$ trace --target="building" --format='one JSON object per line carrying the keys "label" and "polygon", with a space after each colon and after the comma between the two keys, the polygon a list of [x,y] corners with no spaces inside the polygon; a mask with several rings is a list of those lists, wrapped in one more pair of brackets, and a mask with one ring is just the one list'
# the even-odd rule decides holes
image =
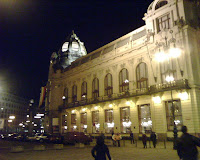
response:
{"label": "building", "polygon": [[[124,136],[129,135],[131,130],[137,138],[144,132],[148,134],[153,130],[157,133],[159,138],[173,137],[174,126],[179,130],[183,124],[187,126],[190,133],[200,136],[200,73],[198,69],[200,65],[200,7],[199,1],[179,0],[154,0],[148,8],[144,16],[145,25],[98,49],[86,55],[79,51],[84,48],[84,44],[74,38],[74,33],[71,34],[72,38],[67,41],[64,51],[60,51],[52,54],[49,72],[49,77],[47,87],[46,114],[46,130],[56,133],[57,132],[64,133],[70,131],[79,131],[89,133],[95,135],[102,132],[109,136],[113,132],[120,132]],[[69,60],[63,63],[71,53],[79,56],[69,65],[67,65]],[[64,59],[62,55],[66,55]]]}
{"label": "building", "polygon": [[0,92],[0,121],[1,119],[0,128],[0,132],[2,133],[6,133],[19,132],[23,131],[23,127],[19,124],[22,124],[26,119],[28,104],[28,100],[27,100],[23,98],[7,92],[2,90]]}

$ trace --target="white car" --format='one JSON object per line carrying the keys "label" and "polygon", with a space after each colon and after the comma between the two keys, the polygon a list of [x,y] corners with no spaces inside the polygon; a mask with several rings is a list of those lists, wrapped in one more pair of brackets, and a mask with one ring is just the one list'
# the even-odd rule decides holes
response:
{"label": "white car", "polygon": [[43,134],[38,134],[36,137],[36,141],[42,142],[47,141],[48,141],[49,137],[49,135],[45,133],[41,133]]}

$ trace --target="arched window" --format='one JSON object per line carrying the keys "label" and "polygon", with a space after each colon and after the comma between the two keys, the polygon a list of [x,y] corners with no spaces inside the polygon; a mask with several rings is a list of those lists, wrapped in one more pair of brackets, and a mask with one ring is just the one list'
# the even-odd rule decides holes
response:
{"label": "arched window", "polygon": [[72,88],[72,102],[76,102],[77,100],[77,86],[75,84]]}
{"label": "arched window", "polygon": [[95,98],[99,97],[99,82],[98,78],[94,78],[93,82],[92,83],[92,98],[97,99]]}
{"label": "arched window", "polygon": [[106,96],[111,95],[113,94],[113,90],[112,81],[112,75],[111,74],[107,74],[105,77],[104,83],[105,87],[104,85],[105,89],[105,94]]}
{"label": "arched window", "polygon": [[163,0],[161,1],[160,1],[156,4],[155,9],[156,10],[169,3],[167,2],[169,1]]}
{"label": "arched window", "polygon": [[81,99],[83,100],[87,99],[87,82],[84,81],[82,84],[81,89]]}
{"label": "arched window", "polygon": [[137,83],[137,87],[138,89],[147,88],[148,86],[148,75],[147,66],[146,64],[142,62],[142,63],[139,64],[136,69],[136,75]]}
{"label": "arched window", "polygon": [[129,81],[128,74],[128,70],[124,68],[124,69],[121,70],[119,74],[119,92],[125,92],[129,90]]}
{"label": "arched window", "polygon": [[62,98],[65,104],[68,103],[68,88],[65,88],[64,90],[63,97]]}

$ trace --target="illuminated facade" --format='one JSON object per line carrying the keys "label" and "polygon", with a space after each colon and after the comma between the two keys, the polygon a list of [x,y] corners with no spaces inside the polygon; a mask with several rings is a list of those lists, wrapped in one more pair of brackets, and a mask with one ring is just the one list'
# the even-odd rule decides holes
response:
{"label": "illuminated facade", "polygon": [[53,132],[57,132],[64,133],[70,131],[78,131],[95,134],[102,132],[109,136],[113,132],[119,132],[123,135],[129,135],[131,130],[137,138],[143,132],[149,133],[153,130],[157,133],[159,138],[172,137],[174,122],[179,130],[182,124],[187,125],[190,133],[195,134],[200,134],[200,72],[196,69],[200,68],[200,32],[200,19],[199,4],[196,2],[191,2],[184,0],[155,0],[149,7],[143,19],[147,24],[98,49],[73,61],[70,66],[66,67],[54,69],[55,61],[50,64],[46,106],[46,130]]}

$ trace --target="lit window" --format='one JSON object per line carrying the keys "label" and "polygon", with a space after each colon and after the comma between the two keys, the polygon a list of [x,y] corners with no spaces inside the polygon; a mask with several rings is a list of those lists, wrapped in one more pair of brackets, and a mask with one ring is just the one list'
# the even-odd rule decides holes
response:
{"label": "lit window", "polygon": [[87,133],[87,113],[85,112],[86,113],[81,113],[81,132],[83,132]]}
{"label": "lit window", "polygon": [[150,104],[147,104],[143,105],[139,105],[138,108],[139,124],[139,129],[140,133],[150,133],[152,130],[152,124],[151,115],[150,108]]}
{"label": "lit window", "polygon": [[77,86],[75,84],[72,89],[72,102],[76,102],[77,100]]}
{"label": "lit window", "polygon": [[121,70],[119,74],[119,90],[120,94],[121,92],[125,92],[129,90],[129,86],[128,75],[128,70],[124,68],[124,69]]}
{"label": "lit window", "polygon": [[113,109],[108,109],[110,110],[105,110],[105,132],[108,133],[112,133],[114,130],[114,122],[113,113]]}
{"label": "lit window", "polygon": [[77,122],[76,115],[76,114],[71,114],[71,131],[77,131],[76,120]]}
{"label": "lit window", "polygon": [[120,108],[120,113],[121,127],[121,132],[124,133],[130,133],[131,129],[130,113],[130,107],[122,107],[124,108]]}
{"label": "lit window", "polygon": [[92,132],[95,133],[99,133],[100,126],[99,119],[99,111],[93,111],[92,114],[92,126],[93,124]]}
{"label": "lit window", "polygon": [[[182,125],[183,125],[182,119],[182,115],[181,106],[180,100],[173,100],[173,105],[172,105],[172,101],[167,101],[165,102],[166,112],[167,126],[168,130],[173,130],[174,124],[175,121],[176,124],[178,129],[180,130]],[[173,120],[173,112],[174,111],[174,117],[175,117],[174,123]],[[174,106],[174,109],[175,110],[173,110],[173,107]]]}
{"label": "lit window", "polygon": [[81,88],[81,99],[83,100],[87,99],[87,83],[85,82],[83,82]]}

